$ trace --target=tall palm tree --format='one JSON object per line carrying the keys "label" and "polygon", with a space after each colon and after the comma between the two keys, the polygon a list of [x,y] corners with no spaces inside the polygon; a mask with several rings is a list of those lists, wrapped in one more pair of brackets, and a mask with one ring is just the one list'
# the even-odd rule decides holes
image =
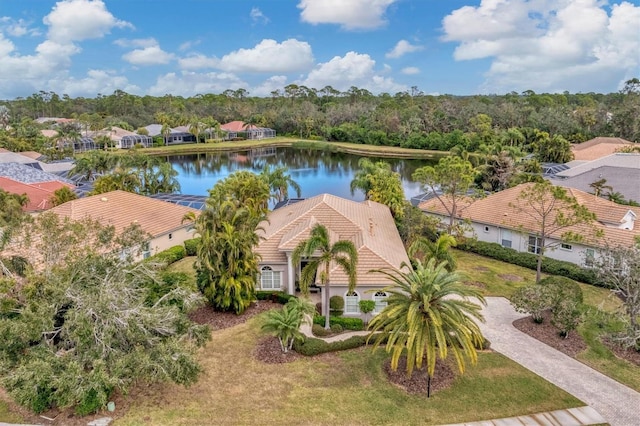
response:
{"label": "tall palm tree", "polygon": [[196,143],[199,143],[200,139],[200,135],[203,129],[203,124],[197,117],[193,117],[191,120],[191,124],[189,126],[189,132],[193,134],[196,138]]}
{"label": "tall palm tree", "polygon": [[356,285],[356,271],[358,255],[355,245],[349,240],[340,240],[331,245],[329,232],[324,225],[316,224],[312,229],[308,239],[299,243],[292,253],[292,261],[295,265],[299,265],[302,258],[307,258],[308,262],[301,272],[300,283],[300,288],[304,295],[308,295],[310,285],[320,273],[320,281],[324,286],[323,290],[324,296],[323,309],[325,316],[325,330],[330,328],[329,308],[330,298],[330,271],[332,264],[336,265],[344,271],[348,277],[349,291],[353,291]]}
{"label": "tall palm tree", "polygon": [[449,249],[456,246],[457,243],[454,237],[448,234],[443,234],[434,242],[424,237],[418,237],[409,247],[408,254],[413,257],[415,257],[421,253],[423,256],[422,261],[426,261],[431,259],[435,259],[436,264],[446,262],[445,268],[450,272],[456,269],[456,262]]}
{"label": "tall palm tree", "polygon": [[388,294],[387,305],[370,323],[371,336],[377,333],[374,349],[386,341],[385,351],[392,353],[391,364],[392,369],[397,369],[400,356],[406,352],[408,374],[412,373],[414,366],[420,369],[425,358],[428,377],[428,396],[430,393],[430,382],[435,370],[436,358],[445,359],[451,350],[457,363],[460,373],[464,373],[466,357],[473,365],[477,360],[477,349],[485,341],[475,320],[483,321],[480,305],[468,299],[475,298],[481,303],[486,304],[479,290],[462,284],[460,274],[446,271],[444,263],[437,264],[434,258],[425,265],[418,261],[416,269],[400,273],[383,270],[375,271],[388,277],[394,284],[383,290]]}
{"label": "tall palm tree", "polygon": [[297,196],[300,197],[301,193],[301,188],[297,182],[287,173],[288,169],[283,166],[278,166],[274,168],[266,164],[260,174],[265,180],[269,186],[271,193],[271,197],[277,202],[281,202],[289,198],[289,192],[288,194],[289,187],[293,188],[296,192]]}

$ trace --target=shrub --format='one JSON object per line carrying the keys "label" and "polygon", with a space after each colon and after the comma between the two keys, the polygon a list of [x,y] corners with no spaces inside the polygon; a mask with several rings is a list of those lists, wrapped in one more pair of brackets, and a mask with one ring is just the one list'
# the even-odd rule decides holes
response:
{"label": "shrub", "polygon": [[538,285],[530,285],[518,288],[513,294],[510,300],[511,304],[517,312],[530,314],[533,318],[534,322],[539,323],[543,322],[542,312],[552,307],[547,287]]}
{"label": "shrub", "polygon": [[343,326],[341,324],[337,323],[334,324],[330,326],[331,332],[336,333],[342,333],[344,330]]}
{"label": "shrub", "polygon": [[549,276],[539,281],[538,285],[541,285],[547,287],[551,301],[552,310],[560,303],[565,300],[572,300],[579,304],[583,303],[583,293],[578,283],[568,278],[560,276]]}
{"label": "shrub", "polygon": [[367,336],[353,336],[346,340],[329,343],[322,340],[313,338],[308,338],[303,342],[298,342],[294,344],[294,350],[299,353],[306,356],[314,356],[322,353],[339,351],[356,348],[367,344]]}
{"label": "shrub", "polygon": [[199,243],[200,245],[201,238],[196,238],[190,239],[184,241],[184,244],[187,256],[196,256],[197,254],[197,250]]}
{"label": "shrub", "polygon": [[359,307],[361,312],[365,315],[365,319],[367,318],[369,313],[373,312],[374,309],[376,304],[374,300],[360,300],[359,303]]}
{"label": "shrub", "polygon": [[[364,330],[364,325],[363,321],[359,318],[340,317],[332,316],[330,318],[330,326],[336,324],[340,324],[345,330],[349,330],[358,331]],[[314,324],[323,325],[325,324],[325,316],[315,316],[313,322]]]}
{"label": "shrub", "polygon": [[326,330],[324,327],[318,324],[313,324],[312,327],[312,331],[313,335],[320,337],[324,337],[330,335],[331,331]]}
{"label": "shrub", "polygon": [[270,300],[276,303],[285,304],[291,299],[296,297],[296,296],[285,293],[281,291],[266,291],[262,290],[260,291],[256,291],[256,300]]}
{"label": "shrub", "polygon": [[168,249],[160,252],[146,259],[147,262],[153,262],[162,263],[166,265],[169,265],[178,261],[182,259],[186,256],[186,251],[184,246],[180,245],[181,246],[175,246]]}
{"label": "shrub", "polygon": [[[457,248],[460,249],[520,266],[535,270],[537,266],[537,255],[526,252],[518,252],[513,249],[503,247],[496,243],[490,243],[479,241],[467,240],[458,244]],[[553,275],[558,275],[589,284],[599,286],[605,286],[602,282],[598,280],[595,271],[592,269],[582,267],[570,262],[562,261],[545,257],[542,263],[542,272]]]}
{"label": "shrub", "polygon": [[576,330],[582,319],[582,315],[580,311],[578,301],[570,299],[565,299],[559,301],[554,307],[552,315],[551,322],[560,332],[560,335],[566,338],[570,331]]}
{"label": "shrub", "polygon": [[344,306],[344,300],[342,296],[336,295],[335,296],[331,296],[330,301],[330,315],[334,316],[339,316],[343,314]]}

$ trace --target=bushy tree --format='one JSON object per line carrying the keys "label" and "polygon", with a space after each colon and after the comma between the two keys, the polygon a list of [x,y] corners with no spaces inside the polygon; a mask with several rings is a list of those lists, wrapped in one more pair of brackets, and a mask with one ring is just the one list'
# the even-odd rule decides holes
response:
{"label": "bushy tree", "polygon": [[351,194],[357,189],[362,191],[365,195],[365,199],[381,203],[389,207],[394,218],[398,219],[402,218],[404,211],[405,197],[399,173],[392,171],[390,164],[383,161],[373,162],[367,158],[361,158],[358,162],[358,169],[350,185]]}
{"label": "bushy tree", "polygon": [[216,309],[241,313],[250,305],[254,298],[256,278],[258,274],[259,256],[253,251],[259,241],[257,230],[259,223],[266,219],[267,205],[270,194],[268,184],[259,176],[247,171],[239,171],[218,182],[211,190],[204,209],[197,219],[195,228],[201,237],[197,254],[198,286],[212,306]]}
{"label": "bushy tree", "polygon": [[530,314],[535,323],[543,323],[543,312],[551,308],[551,303],[547,287],[538,285],[529,285],[518,288],[511,296],[510,301],[515,310],[520,313]]}
{"label": "bushy tree", "polygon": [[[0,347],[0,373],[3,385],[17,402],[38,413],[51,407],[75,407],[77,414],[88,414],[105,406],[114,391],[126,392],[135,382],[155,383],[169,381],[187,385],[195,382],[200,371],[195,352],[210,336],[208,327],[195,325],[184,314],[201,300],[200,296],[182,287],[171,288],[150,303],[148,297],[152,287],[161,279],[154,264],[133,262],[135,252],[142,244],[144,235],[135,229],[127,230],[123,237],[101,229],[100,225],[92,221],[73,222],[68,220],[55,220],[50,216],[38,217],[31,233],[33,238],[42,231],[47,232],[58,241],[57,249],[64,251],[55,263],[45,268],[34,268],[21,286],[0,286],[0,300],[11,301],[12,309],[0,311],[0,335],[4,343]],[[41,250],[48,239],[31,246],[33,259],[51,258],[50,254]]]}

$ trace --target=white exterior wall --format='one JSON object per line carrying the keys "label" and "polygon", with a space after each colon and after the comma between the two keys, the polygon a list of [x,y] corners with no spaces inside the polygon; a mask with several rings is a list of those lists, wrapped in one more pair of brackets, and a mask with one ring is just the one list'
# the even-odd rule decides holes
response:
{"label": "white exterior wall", "polygon": [[[261,271],[263,267],[267,266],[271,268],[275,272],[280,272],[281,276],[281,284],[280,291],[287,292],[289,280],[288,267],[286,263],[278,263],[260,262],[258,270]],[[258,276],[256,283],[256,290],[260,291],[263,290],[270,290],[275,291],[278,289],[262,289],[261,285],[260,276]]]}
{"label": "white exterior wall", "polygon": [[164,234],[152,238],[149,244],[150,248],[150,254],[153,255],[159,252],[178,245],[183,245],[185,240],[191,239],[195,237],[195,231],[187,231],[193,227],[193,224],[185,224],[185,226]]}
{"label": "white exterior wall", "polygon": [[[374,296],[377,291],[386,287],[391,283],[381,283],[377,285],[357,285],[355,289],[359,296],[359,300],[374,300]],[[348,286],[332,285],[330,288],[330,296],[340,296],[344,299],[348,290]],[[365,315],[361,313],[353,314],[355,313],[348,313],[345,311],[342,316],[360,318],[365,320]],[[373,313],[368,314],[366,319],[370,319],[377,313]],[[324,295],[322,295],[322,300],[324,303]]]}

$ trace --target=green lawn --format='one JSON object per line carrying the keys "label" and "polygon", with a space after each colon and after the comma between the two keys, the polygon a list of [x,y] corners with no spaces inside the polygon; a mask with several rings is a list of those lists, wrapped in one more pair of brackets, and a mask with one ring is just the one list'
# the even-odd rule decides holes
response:
{"label": "green lawn", "polygon": [[227,424],[399,424],[441,424],[512,416],[579,406],[584,403],[495,352],[482,353],[477,366],[469,368],[464,376],[458,378],[451,388],[437,393],[428,400],[425,395],[409,395],[388,382],[382,367],[386,354],[382,349],[373,353],[367,348],[301,359],[289,364],[265,364],[253,358],[252,352],[260,336],[259,327],[262,319],[258,317],[234,328],[213,332],[213,339],[199,355],[205,371],[198,383],[188,388],[173,385],[159,386],[144,390],[144,398],[131,398],[131,407],[123,417],[116,421],[115,425],[161,424],[185,425],[222,423]]}
{"label": "green lawn", "polygon": [[[15,423],[21,423],[25,421],[19,414],[9,411],[8,404],[4,401],[0,399],[0,422]],[[6,394],[2,393],[3,397]]]}

